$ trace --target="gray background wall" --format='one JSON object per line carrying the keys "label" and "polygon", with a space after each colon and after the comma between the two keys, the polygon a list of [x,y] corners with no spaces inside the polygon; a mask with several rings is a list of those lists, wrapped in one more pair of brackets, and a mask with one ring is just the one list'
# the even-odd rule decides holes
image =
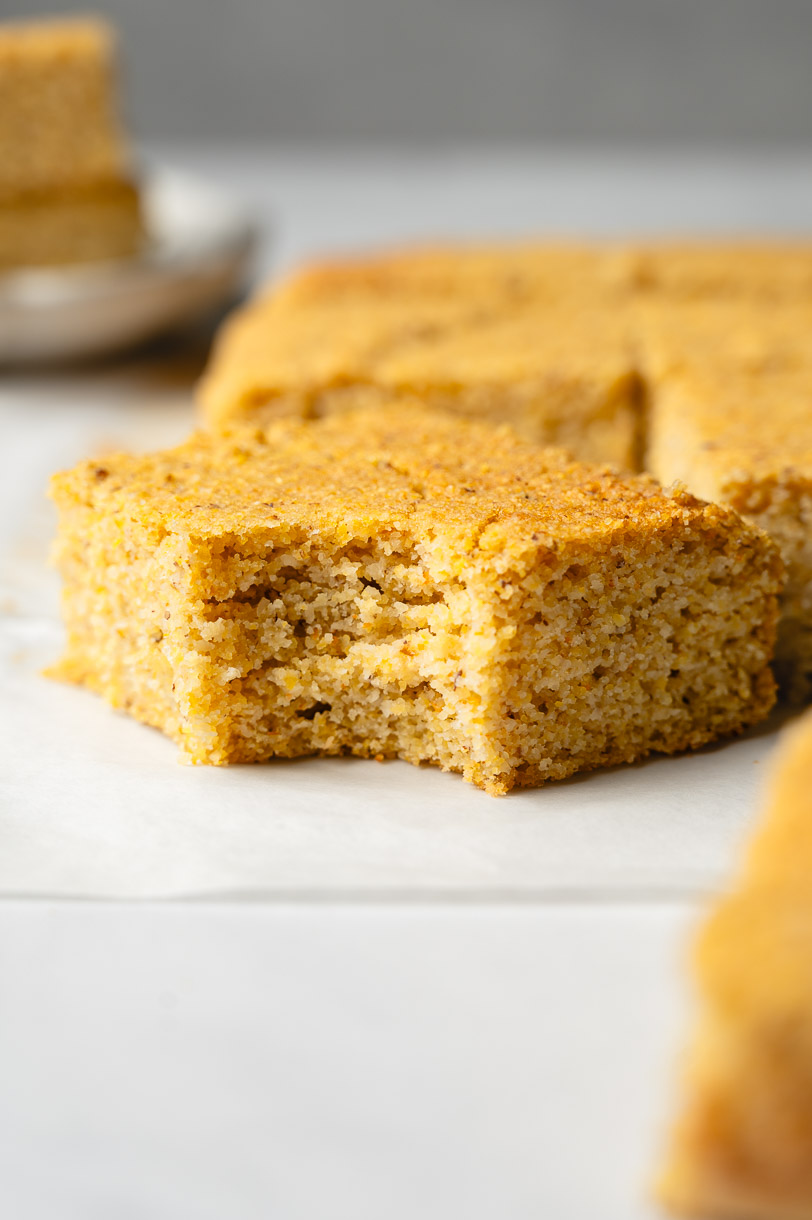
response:
{"label": "gray background wall", "polygon": [[24,16],[92,7],[111,16],[121,28],[127,65],[128,109],[141,137],[175,139],[360,140],[421,142],[510,140],[604,142],[659,142],[701,144],[796,143],[812,140],[812,2],[808,0],[95,0],[0,0],[2,16]]}

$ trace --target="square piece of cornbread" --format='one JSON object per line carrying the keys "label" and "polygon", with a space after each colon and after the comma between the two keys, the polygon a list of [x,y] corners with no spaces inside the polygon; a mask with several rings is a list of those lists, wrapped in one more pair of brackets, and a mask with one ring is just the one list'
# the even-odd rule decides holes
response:
{"label": "square piece of cornbread", "polygon": [[0,269],[90,261],[132,255],[142,240],[142,220],[137,191],[132,180],[129,151],[118,119],[115,91],[115,39],[109,25],[94,18],[0,24]]}
{"label": "square piece of cornbread", "polygon": [[695,965],[701,1002],[700,1022],[688,1063],[684,1102],[660,1186],[663,1201],[678,1214],[748,1220],[757,1217],[791,1220],[812,1215],[812,818],[809,811],[812,786],[812,716],[787,732],[774,764],[764,818],[734,892],[718,906],[700,936]]}
{"label": "square piece of cornbread", "polygon": [[496,794],[592,768],[700,745],[760,720],[773,704],[772,656],[780,562],[768,538],[727,509],[706,505],[685,494],[665,495],[652,480],[572,463],[563,453],[527,445],[508,432],[412,408],[341,415],[310,424],[284,422],[222,440],[201,434],[175,450],[146,457],[119,456],[84,464],[54,480],[68,645],[57,675],[83,684],[177,740],[189,760],[216,764],[313,754],[357,754],[435,763]]}
{"label": "square piece of cornbread", "polygon": [[639,460],[640,398],[627,311],[617,308],[613,261],[608,249],[532,246],[418,251],[319,265],[295,275],[236,314],[225,326],[199,391],[205,420],[216,431],[247,421],[261,423],[283,416],[310,418],[395,402],[418,403],[451,414],[513,426],[520,435],[539,444],[564,445],[584,460],[602,460],[635,469]]}
{"label": "square piece of cornbread", "polygon": [[660,312],[647,331],[648,435],[646,466],[664,485],[678,480],[699,497],[727,503],[763,528],[778,545],[786,566],[786,584],[782,596],[776,664],[783,688],[792,700],[805,701],[812,691],[812,356],[804,341],[812,326],[812,304],[784,304],[771,309],[710,307],[696,312],[671,306]]}

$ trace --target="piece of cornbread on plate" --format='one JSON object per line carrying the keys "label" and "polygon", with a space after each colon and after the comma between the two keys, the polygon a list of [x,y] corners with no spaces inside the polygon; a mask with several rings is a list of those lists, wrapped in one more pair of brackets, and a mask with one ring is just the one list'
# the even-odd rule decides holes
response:
{"label": "piece of cornbread on plate", "polygon": [[435,763],[496,794],[593,768],[702,745],[760,720],[773,704],[772,654],[780,563],[769,539],[728,509],[703,504],[686,494],[665,495],[652,480],[573,463],[565,454],[522,443],[513,433],[417,409],[381,408],[309,423],[284,421],[223,439],[204,434],[165,454],[87,462],[54,480],[68,647],[56,675],[85,685],[178,741],[189,761],[221,764],[314,754],[357,754]]}
{"label": "piece of cornbread on plate", "polygon": [[608,461],[631,469],[638,464],[641,405],[627,311],[617,307],[612,258],[608,251],[583,247],[506,247],[415,251],[317,266],[303,271],[236,313],[223,329],[199,392],[207,426],[221,431],[245,421],[263,423],[281,416],[315,418],[347,410],[415,402],[452,414],[514,427],[526,440],[569,447],[581,459]]}
{"label": "piece of cornbread on plate", "polygon": [[129,151],[118,119],[115,92],[114,34],[105,22],[88,18],[0,24],[0,267],[4,269],[131,256],[142,240],[142,220],[131,172]]}
{"label": "piece of cornbread on plate", "polygon": [[660,1190],[664,1202],[678,1214],[748,1220],[797,1220],[812,1216],[812,815],[812,715],[786,733],[773,768],[764,819],[734,893],[723,900],[703,930],[695,959],[701,1003],[700,1023],[689,1060],[682,1114],[674,1133]]}

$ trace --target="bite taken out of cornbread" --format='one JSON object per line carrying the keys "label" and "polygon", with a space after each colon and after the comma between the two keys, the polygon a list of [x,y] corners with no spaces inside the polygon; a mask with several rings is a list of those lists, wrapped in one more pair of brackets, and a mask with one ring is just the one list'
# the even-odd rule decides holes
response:
{"label": "bite taken out of cornbread", "polygon": [[812,304],[783,304],[766,311],[751,306],[724,309],[718,304],[700,310],[666,306],[649,318],[646,339],[649,415],[646,465],[665,484],[678,480],[699,496],[728,504],[764,529],[778,545],[786,566],[787,580],[782,596],[776,667],[783,689],[793,701],[806,701],[812,693],[812,354],[807,350],[806,335],[812,332]]}
{"label": "bite taken out of cornbread", "polygon": [[666,494],[652,480],[574,463],[563,453],[526,444],[512,433],[420,410],[395,408],[341,415],[308,424],[287,420],[225,438],[201,434],[174,450],[145,457],[118,456],[83,464],[53,480],[60,521],[57,555],[63,579],[68,650],[55,675],[84,685],[178,741],[188,761],[220,764],[317,754],[394,757],[439,765],[496,794],[593,768],[696,747],[761,720],[773,704],[772,655],[781,564],[770,541],[729,509],[705,504],[684,493]]}
{"label": "bite taken out of cornbread", "polygon": [[541,444],[563,445],[584,460],[612,462],[631,470],[639,462],[641,393],[635,372],[628,312],[618,308],[614,255],[606,248],[529,245],[416,251],[317,265],[301,272],[235,314],[225,326],[199,391],[207,426],[221,431],[245,421],[261,423],[284,416],[310,418],[393,403],[418,403],[452,414],[514,427],[523,437]]}
{"label": "bite taken out of cornbread", "polygon": [[718,906],[703,929],[694,960],[701,1005],[699,1024],[688,1061],[681,1114],[674,1132],[659,1190],[663,1201],[675,1214],[731,1220],[806,1220],[812,1216],[812,865],[812,716],[808,715],[786,733],[773,764],[763,821],[734,890]]}
{"label": "bite taken out of cornbread", "polygon": [[142,242],[142,219],[138,193],[133,179],[129,152],[118,117],[115,90],[115,38],[109,26],[95,18],[74,18],[0,24],[0,269],[96,261],[131,256]]}

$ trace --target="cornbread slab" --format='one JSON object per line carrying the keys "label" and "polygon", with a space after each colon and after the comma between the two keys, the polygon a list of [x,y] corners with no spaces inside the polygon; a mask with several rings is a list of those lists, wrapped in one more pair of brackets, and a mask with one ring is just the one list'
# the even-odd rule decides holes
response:
{"label": "cornbread slab", "polygon": [[791,1220],[812,1215],[812,893],[809,882],[812,865],[812,824],[809,793],[812,788],[812,717],[808,716],[786,734],[773,769],[763,823],[734,892],[720,904],[704,929],[697,949],[695,969],[703,1007],[688,1066],[684,1103],[660,1189],[664,1201],[678,1214],[739,1218],[764,1217]]}
{"label": "cornbread slab", "polygon": [[640,457],[640,398],[627,315],[609,306],[620,291],[614,261],[605,251],[581,247],[529,247],[411,252],[310,268],[234,315],[221,334],[199,393],[206,422],[217,431],[248,421],[262,424],[278,417],[316,418],[362,407],[417,403],[452,414],[513,426],[524,438],[543,444],[564,445],[585,460],[601,460],[632,468]]}
{"label": "cornbread slab", "polygon": [[522,443],[514,434],[429,412],[398,407],[333,417],[310,424],[285,421],[223,439],[201,434],[168,453],[83,463],[52,483],[61,519],[56,553],[63,578],[68,647],[55,675],[85,685],[178,741],[189,761],[221,764],[314,754],[396,757],[439,765],[496,794],[594,768],[695,747],[761,720],[774,702],[771,660],[781,564],[769,539],[728,509],[704,504],[685,493],[665,495],[652,480],[573,463],[565,454]]}
{"label": "cornbread slab", "polygon": [[784,305],[767,312],[750,306],[726,309],[717,305],[697,311],[666,306],[647,318],[646,348],[649,409],[647,467],[665,485],[677,480],[701,497],[729,504],[769,533],[781,551],[787,570],[775,664],[784,689],[792,700],[806,701],[812,692],[812,350],[806,350],[805,335],[812,333],[812,304]]}
{"label": "cornbread slab", "polygon": [[107,23],[90,18],[0,24],[0,268],[47,265],[132,255],[141,242],[143,225],[136,190],[132,181],[129,152],[118,117],[115,84],[115,37]]}

